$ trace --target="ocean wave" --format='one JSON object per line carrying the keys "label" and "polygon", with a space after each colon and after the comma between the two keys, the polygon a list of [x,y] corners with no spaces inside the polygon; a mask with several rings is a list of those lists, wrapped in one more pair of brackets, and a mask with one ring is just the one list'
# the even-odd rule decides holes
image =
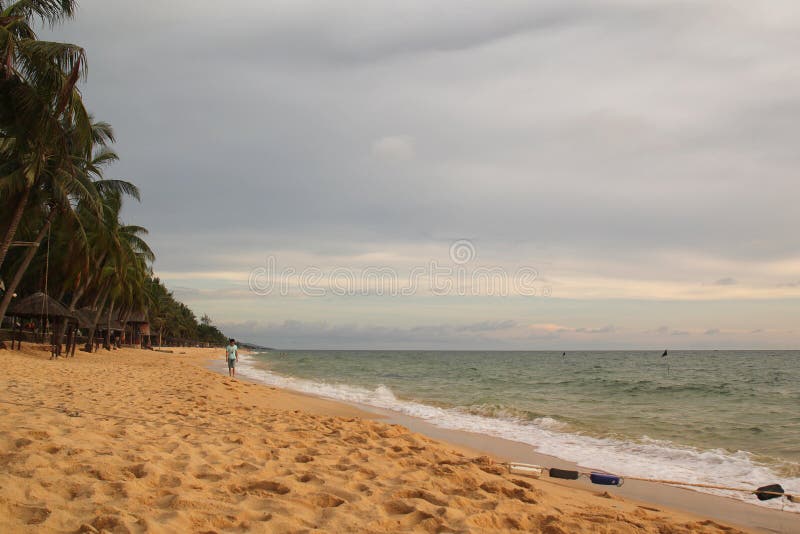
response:
{"label": "ocean wave", "polygon": [[[334,384],[279,375],[259,366],[254,358],[244,357],[239,371],[242,375],[265,384],[341,401],[384,409],[421,419],[440,428],[467,431],[529,444],[539,452],[574,462],[586,468],[600,469],[620,475],[750,488],[779,482],[790,493],[800,493],[800,478],[795,464],[783,464],[770,467],[756,460],[753,455],[745,451],[732,452],[721,449],[700,449],[644,436],[636,440],[591,436],[569,431],[569,424],[551,417],[541,416],[501,406],[481,405],[446,408],[398,398],[391,389],[383,385],[371,389],[343,384]],[[735,498],[763,506],[800,512],[800,506],[778,499],[762,502],[745,493],[703,489],[709,493]]]}
{"label": "ocean wave", "polygon": [[479,404],[475,405],[454,407],[453,410],[467,414],[481,416],[489,418],[498,419],[524,424],[532,423],[542,428],[556,430],[566,430],[570,427],[566,422],[560,421],[554,418],[547,416],[505,405],[499,404]]}

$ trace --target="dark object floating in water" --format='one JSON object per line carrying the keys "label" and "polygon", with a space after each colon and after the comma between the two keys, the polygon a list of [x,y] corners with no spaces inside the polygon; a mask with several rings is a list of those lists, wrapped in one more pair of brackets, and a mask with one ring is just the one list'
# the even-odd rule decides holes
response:
{"label": "dark object floating in water", "polygon": [[570,480],[577,480],[579,477],[579,473],[578,471],[558,469],[556,468],[550,468],[549,473],[550,478],[556,478]]}
{"label": "dark object floating in water", "polygon": [[784,490],[780,484],[773,484],[757,488],[755,493],[757,497],[760,501],[764,501],[780,497],[784,494]]}
{"label": "dark object floating in water", "polygon": [[665,349],[662,355],[660,356],[665,357],[668,355],[668,351]]}
{"label": "dark object floating in water", "polygon": [[562,352],[562,357],[566,357],[566,352]]}

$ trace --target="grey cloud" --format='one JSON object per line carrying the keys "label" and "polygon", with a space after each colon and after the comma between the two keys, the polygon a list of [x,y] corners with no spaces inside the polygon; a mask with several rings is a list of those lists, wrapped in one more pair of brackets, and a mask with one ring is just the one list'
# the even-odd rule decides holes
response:
{"label": "grey cloud", "polygon": [[[746,254],[786,256],[788,202],[800,191],[779,158],[763,164],[763,151],[783,143],[793,125],[780,118],[781,109],[795,105],[794,79],[769,85],[756,65],[733,54],[727,44],[758,31],[703,5],[667,4],[647,8],[619,2],[524,2],[494,7],[420,3],[355,11],[358,4],[262,6],[237,2],[228,8],[247,17],[225,16],[202,2],[182,14],[178,6],[141,13],[150,31],[144,41],[121,6],[86,1],[77,19],[60,30],[88,47],[92,75],[85,91],[98,116],[116,125],[123,161],[111,171],[140,184],[145,202],[125,208],[132,220],[150,226],[162,269],[212,268],[224,264],[226,253],[244,247],[265,250],[283,241],[301,249],[326,241],[331,248],[357,247],[363,240],[424,241],[444,235],[475,235],[487,241],[522,241],[544,248],[562,244],[601,257],[612,247],[620,257],[643,247],[696,249],[731,256]],[[401,168],[369,159],[372,141],[400,131],[414,137],[418,157],[412,166]],[[309,68],[293,61],[300,53],[368,61],[364,68]],[[782,34],[773,31],[762,44],[765,61],[797,61],[770,45]],[[770,139],[730,137],[732,120],[740,131],[774,131]],[[731,89],[733,82],[761,87],[759,102]],[[703,24],[719,18],[718,34],[708,35]],[[716,200],[727,181],[740,184]],[[406,58],[382,68],[381,59]],[[756,187],[766,176],[775,187]],[[194,242],[178,255],[181,240]],[[696,118],[684,128],[681,123],[688,115]]]}
{"label": "grey cloud", "polygon": [[177,286],[169,285],[169,288],[179,300],[190,300],[196,303],[201,303],[208,300],[231,299],[253,299],[258,297],[244,284],[237,284],[233,286],[223,288],[203,289],[192,287]]}
{"label": "grey cloud", "polygon": [[598,328],[587,328],[583,327],[572,330],[578,333],[593,334],[597,334],[612,333],[616,331],[616,328],[612,325],[608,325]]}
{"label": "grey cloud", "polygon": [[730,286],[735,285],[739,282],[736,279],[728,277],[720,279],[719,279],[714,282],[713,285],[722,286]]}
{"label": "grey cloud", "polygon": [[715,328],[711,329],[707,329],[704,333],[704,335],[711,336],[716,335],[720,333],[720,330]]}
{"label": "grey cloud", "polygon": [[472,51],[477,48],[521,35],[594,26],[610,33],[620,28],[630,29],[656,17],[671,34],[702,16],[706,10],[698,6],[638,6],[605,0],[590,3],[570,0],[545,0],[535,4],[519,1],[505,2],[488,8],[480,1],[441,1],[436,2],[410,1],[399,3],[338,2],[334,4],[304,3],[285,3],[268,13],[250,8],[254,15],[237,21],[238,27],[221,24],[217,18],[203,18],[199,29],[215,30],[216,40],[200,41],[202,55],[238,59],[243,58],[260,63],[266,56],[281,63],[307,61],[315,65],[330,63],[334,65],[372,63],[411,56]]}
{"label": "grey cloud", "polygon": [[[451,236],[472,236],[480,245],[480,260],[492,262],[491,249],[527,262],[551,261],[547,277],[558,281],[560,253],[592,275],[598,263],[613,261],[656,279],[673,268],[667,261],[654,273],[641,257],[671,252],[763,261],[795,257],[800,181],[796,180],[800,61],[794,52],[800,40],[794,2],[770,3],[771,19],[759,18],[761,7],[752,1],[635,3],[626,0],[515,2],[234,2],[181,1],[132,3],[83,0],[76,20],[66,22],[54,35],[86,46],[91,77],[82,90],[93,113],[115,125],[122,161],[107,173],[139,184],[144,202],[125,206],[125,220],[148,227],[159,271],[246,271],[245,251],[259,258],[276,250],[342,256],[449,242]],[[402,161],[373,154],[374,141],[401,136],[414,140]],[[237,287],[210,288],[179,289],[198,301],[241,296]],[[713,280],[713,275],[682,272],[687,280]],[[378,331],[396,343],[407,332]],[[612,316],[582,324],[622,323]],[[355,328],[348,333],[372,336]]]}
{"label": "grey cloud", "polygon": [[667,326],[663,326],[651,331],[645,332],[646,334],[651,333],[661,335],[678,336],[682,336],[689,335],[688,331],[672,329]]}
{"label": "grey cloud", "polygon": [[517,321],[511,320],[506,320],[504,321],[485,321],[456,327],[458,331],[487,332],[506,330],[516,327],[518,325]]}

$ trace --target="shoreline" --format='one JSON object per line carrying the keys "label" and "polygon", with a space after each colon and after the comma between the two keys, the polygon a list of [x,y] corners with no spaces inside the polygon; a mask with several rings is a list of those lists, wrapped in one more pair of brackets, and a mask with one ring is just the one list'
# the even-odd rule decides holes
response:
{"label": "shoreline", "polygon": [[[800,514],[761,507],[754,503],[661,483],[626,479],[624,486],[609,489],[615,495],[647,504],[665,507],[733,524],[741,528],[748,528],[763,532],[800,533]],[[591,468],[549,454],[539,453],[533,445],[469,431],[442,428],[421,419],[391,410],[289,389],[279,388],[292,394],[311,399],[317,399],[353,407],[366,413],[369,418],[376,419],[392,424],[398,424],[436,440],[474,454],[487,454],[503,462],[519,462],[565,469]],[[600,488],[584,480],[568,481],[547,478],[547,482],[567,487],[590,491]],[[254,377],[243,377],[239,378],[268,387]],[[226,370],[220,361],[219,369],[211,369],[221,373]]]}
{"label": "shoreline", "polygon": [[0,351],[0,400],[5,401],[0,407],[0,532],[183,532],[192,531],[427,532],[593,532],[712,533],[752,531],[665,507],[655,507],[608,492],[566,486],[546,480],[510,475],[491,459],[433,439],[343,403],[306,396],[242,380],[232,380],[208,368],[208,362],[219,357],[214,349],[182,349],[171,355],[127,348],[48,361],[46,354],[27,348],[22,351]]}

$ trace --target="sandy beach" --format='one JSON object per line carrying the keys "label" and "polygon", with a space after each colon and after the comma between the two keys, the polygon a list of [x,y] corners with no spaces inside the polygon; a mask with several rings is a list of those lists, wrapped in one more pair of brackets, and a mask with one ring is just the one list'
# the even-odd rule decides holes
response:
{"label": "sandy beach", "polygon": [[435,440],[352,407],[226,377],[207,368],[210,358],[221,359],[221,350],[175,348],[172,353],[125,349],[50,361],[44,352],[30,347],[21,352],[0,351],[0,531],[5,532],[476,532],[508,531],[562,533],[583,532],[756,532],[683,511],[620,496],[615,490],[585,489],[507,473],[494,456]]}

